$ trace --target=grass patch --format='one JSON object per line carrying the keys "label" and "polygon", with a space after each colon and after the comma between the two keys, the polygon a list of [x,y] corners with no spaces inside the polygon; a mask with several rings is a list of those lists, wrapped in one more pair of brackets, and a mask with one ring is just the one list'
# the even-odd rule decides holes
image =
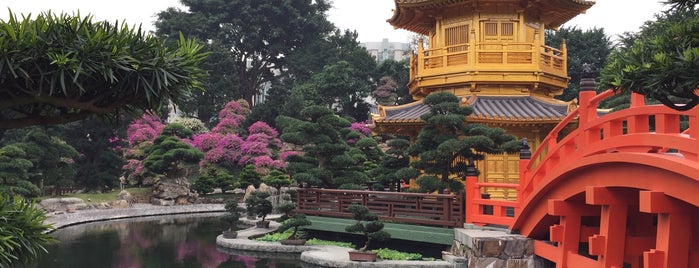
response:
{"label": "grass patch", "polygon": [[[275,232],[266,234],[263,236],[256,239],[257,241],[272,242],[279,242],[280,240],[287,239],[294,231],[290,229],[283,232]],[[350,248],[354,247],[352,243],[346,242],[333,241],[323,240],[315,238],[307,240],[306,245],[318,245],[337,246]]]}
{"label": "grass patch", "polygon": [[382,249],[373,250],[373,252],[376,252],[381,259],[388,260],[423,260],[423,256],[421,254],[417,253],[408,253],[390,249],[386,248],[380,248]]}
{"label": "grass patch", "polygon": [[354,244],[348,242],[330,241],[313,238],[309,240],[307,240],[307,244],[312,245],[317,245],[336,246],[350,248],[354,248]]}
{"label": "grass patch", "polygon": [[[83,200],[87,203],[108,203],[116,200],[121,190],[115,190],[105,193],[91,193],[71,194],[60,196],[63,197],[74,197],[79,198]],[[139,188],[127,188],[123,189],[130,193],[138,200],[142,200],[144,196],[147,201],[147,196],[150,196],[151,191],[151,187],[145,187]],[[50,195],[43,198],[52,198]]]}

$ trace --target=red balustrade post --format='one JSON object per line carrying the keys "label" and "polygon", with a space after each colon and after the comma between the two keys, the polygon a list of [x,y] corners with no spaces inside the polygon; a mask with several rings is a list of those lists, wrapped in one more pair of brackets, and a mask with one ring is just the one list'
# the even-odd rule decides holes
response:
{"label": "red balustrade post", "polygon": [[481,205],[473,201],[481,198],[480,191],[477,185],[477,173],[478,173],[472,160],[469,160],[469,163],[467,169],[465,181],[465,187],[464,196],[466,205],[465,206],[465,223],[473,223],[473,216],[481,214]]}
{"label": "red balustrade post", "polygon": [[521,208],[521,202],[527,198],[522,194],[525,192],[525,188],[531,178],[529,176],[529,172],[528,168],[531,160],[532,154],[527,139],[523,137],[522,142],[522,148],[520,149],[519,172],[519,185],[517,189],[517,194],[515,212],[515,218],[518,214],[518,209]]}
{"label": "red balustrade post", "polygon": [[592,106],[591,99],[597,95],[596,90],[596,85],[593,72],[591,66],[587,64],[584,64],[582,77],[580,81],[579,94],[578,98],[580,111],[579,116],[579,122],[581,126],[597,117],[597,109],[596,105]]}

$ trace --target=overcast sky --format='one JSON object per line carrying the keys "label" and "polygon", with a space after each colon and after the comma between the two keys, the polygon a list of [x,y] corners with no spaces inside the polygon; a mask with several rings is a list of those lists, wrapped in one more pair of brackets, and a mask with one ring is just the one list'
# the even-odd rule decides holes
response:
{"label": "overcast sky", "polygon": [[[152,24],[155,19],[154,14],[171,6],[180,6],[178,0],[68,0],[0,0],[0,19],[7,19],[9,7],[16,14],[35,14],[48,10],[56,12],[62,11],[70,13],[80,10],[81,16],[89,13],[99,20],[120,21],[124,20],[129,24],[142,24],[145,29],[153,30]],[[393,15],[394,0],[334,0],[334,8],[329,11],[329,18],[339,29],[355,29],[359,34],[359,42],[377,42],[387,37],[391,42],[407,42],[410,33],[403,30],[395,30],[385,21]],[[604,28],[608,36],[614,36],[627,31],[637,31],[639,26],[645,21],[653,19],[653,15],[664,9],[659,0],[598,0],[596,4],[585,13],[580,15],[563,26],[576,26],[584,30],[594,27]]]}

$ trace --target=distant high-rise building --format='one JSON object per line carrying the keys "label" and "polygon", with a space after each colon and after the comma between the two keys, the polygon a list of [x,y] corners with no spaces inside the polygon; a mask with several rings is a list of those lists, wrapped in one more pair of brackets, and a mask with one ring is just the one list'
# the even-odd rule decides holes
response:
{"label": "distant high-rise building", "polygon": [[377,62],[380,63],[388,59],[391,59],[396,61],[400,61],[409,57],[410,51],[409,43],[395,42],[389,42],[388,39],[383,39],[383,42],[369,42],[361,43],[360,46],[365,47],[370,54],[375,57]]}

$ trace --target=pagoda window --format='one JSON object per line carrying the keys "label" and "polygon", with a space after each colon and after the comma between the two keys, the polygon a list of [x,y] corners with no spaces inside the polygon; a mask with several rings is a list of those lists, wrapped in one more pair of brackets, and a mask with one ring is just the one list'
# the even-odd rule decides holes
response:
{"label": "pagoda window", "polygon": [[486,21],[482,23],[482,41],[485,42],[501,43],[502,42],[510,42],[514,41],[516,34],[516,28],[514,23],[510,21]]}
{"label": "pagoda window", "polygon": [[469,41],[469,25],[460,25],[458,26],[450,27],[445,29],[445,44],[448,53],[463,51],[468,51],[467,45]]}

